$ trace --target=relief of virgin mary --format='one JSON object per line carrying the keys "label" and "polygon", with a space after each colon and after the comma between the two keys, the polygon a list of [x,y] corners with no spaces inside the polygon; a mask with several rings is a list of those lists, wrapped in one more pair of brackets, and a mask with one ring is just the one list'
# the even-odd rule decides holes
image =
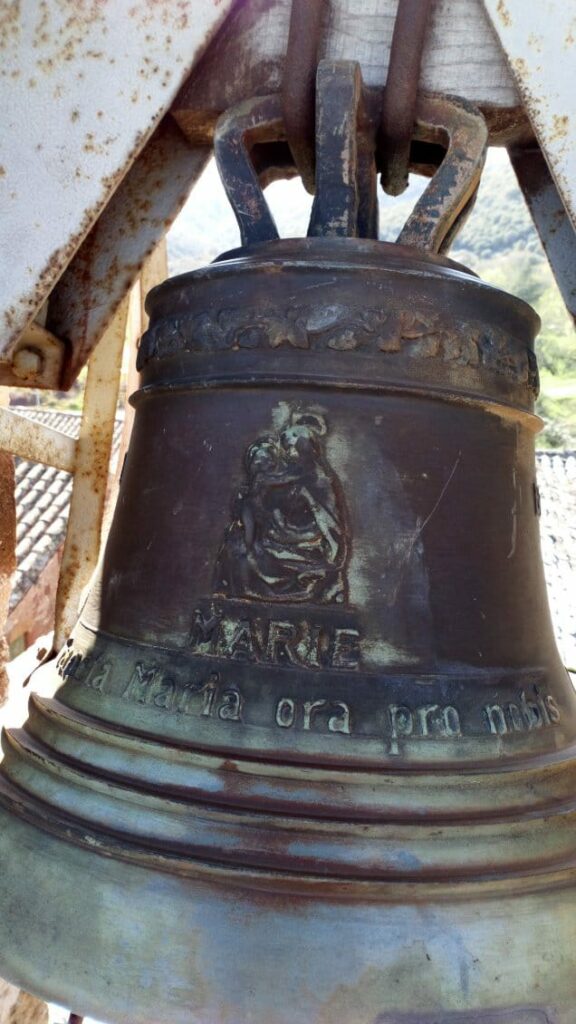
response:
{"label": "relief of virgin mary", "polygon": [[349,554],[347,514],[341,485],[325,454],[323,442],[328,428],[322,415],[292,410],[285,426],[275,434],[264,435],[249,446],[244,457],[246,480],[233,502],[231,523],[227,529],[218,556],[215,581],[215,593],[223,596],[293,602],[343,603],[347,600],[346,570]]}

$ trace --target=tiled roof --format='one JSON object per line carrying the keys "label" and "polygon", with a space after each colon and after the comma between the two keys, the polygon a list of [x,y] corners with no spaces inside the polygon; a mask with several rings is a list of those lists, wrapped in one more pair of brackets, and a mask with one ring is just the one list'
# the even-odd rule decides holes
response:
{"label": "tiled roof", "polygon": [[[576,667],[576,451],[537,452],[537,465],[542,511],[541,521],[542,551],[554,625],[561,653],[566,664],[572,668]],[[17,556],[17,569],[10,605],[11,611],[36,581],[64,540],[72,483],[71,474],[16,458]],[[81,414],[33,407],[19,407],[18,412],[74,437],[78,436]],[[116,422],[114,447],[119,446],[121,421]]]}
{"label": "tiled roof", "polygon": [[538,483],[541,495],[541,545],[553,622],[559,647],[565,663],[572,671],[576,670],[576,451],[543,451],[537,453]]}
{"label": "tiled roof", "polygon": [[[16,556],[17,566],[10,601],[10,612],[15,608],[27,592],[38,580],[43,570],[64,541],[72,486],[72,476],[67,472],[22,459],[15,458],[17,535]],[[74,438],[79,435],[81,416],[80,412],[55,410],[41,407],[15,406],[14,411]],[[113,446],[116,450],[120,441],[122,421],[116,420]]]}

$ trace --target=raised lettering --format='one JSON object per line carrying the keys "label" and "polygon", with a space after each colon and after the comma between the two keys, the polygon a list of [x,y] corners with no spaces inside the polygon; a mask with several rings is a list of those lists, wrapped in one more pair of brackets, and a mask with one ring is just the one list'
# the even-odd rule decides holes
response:
{"label": "raised lettering", "polygon": [[203,704],[201,714],[205,717],[210,717],[212,713],[217,690],[216,684],[219,678],[218,673],[213,673],[205,685],[202,690],[203,696]]}
{"label": "raised lettering", "polygon": [[222,702],[218,709],[218,717],[222,720],[241,721],[242,698],[239,692],[234,689],[230,689],[223,692],[222,697]]}
{"label": "raised lettering", "polygon": [[534,702],[527,699],[524,691],[522,691],[520,697],[521,709],[526,723],[526,727],[530,730],[543,727],[544,723],[542,713],[538,705]]}
{"label": "raised lettering", "polygon": [[[429,705],[417,708],[417,713],[419,717],[421,734],[426,737],[429,733],[429,720],[439,709],[439,705]],[[432,721],[432,729],[434,726],[434,718]]]}
{"label": "raised lettering", "polygon": [[462,736],[460,718],[458,710],[454,706],[448,705],[442,711],[444,730],[448,736]]}
{"label": "raised lettering", "polygon": [[156,665],[148,666],[141,662],[137,662],[135,666],[134,670],[122,695],[125,699],[142,703],[146,703],[152,684],[157,680],[158,674],[158,668]]}
{"label": "raised lettering", "polygon": [[335,701],[333,706],[339,709],[338,712],[331,715],[328,721],[328,728],[330,732],[334,732],[343,733],[349,735],[351,731],[350,710],[347,704],[339,701]]}
{"label": "raised lettering", "polygon": [[289,622],[275,621],[270,621],[268,639],[266,654],[268,660],[273,663],[276,662],[281,664],[286,662],[297,665],[300,661],[293,645],[296,637],[296,628],[294,624]]}
{"label": "raised lettering", "polygon": [[166,679],[161,680],[159,691],[153,694],[152,702],[155,707],[160,708],[171,709],[174,698],[176,688],[176,684],[172,679],[166,678]]}
{"label": "raised lettering", "polygon": [[508,718],[514,731],[525,731],[526,727],[520,710],[516,704],[510,703],[507,708]]}
{"label": "raised lettering", "polygon": [[237,623],[229,641],[228,652],[231,658],[238,660],[245,660],[252,661],[256,660],[256,656],[251,629],[251,624],[249,620],[242,620]]}
{"label": "raised lettering", "polygon": [[484,713],[491,733],[498,735],[503,735],[507,733],[508,729],[504,712],[501,706],[497,704],[484,706]]}
{"label": "raised lettering", "polygon": [[410,708],[404,705],[390,705],[389,712],[392,740],[389,751],[393,754],[399,754],[399,749],[398,738],[406,737],[412,734],[413,730],[413,717]]}
{"label": "raised lettering", "polygon": [[356,670],[359,668],[361,655],[360,644],[360,635],[358,631],[353,629],[336,628],[334,635],[334,650],[332,662],[334,667],[352,670]]}
{"label": "raised lettering", "polygon": [[326,700],[317,700],[312,702],[308,701],[303,704],[303,729],[307,731],[311,729],[313,715],[326,705]]}
{"label": "raised lettering", "polygon": [[88,674],[85,681],[90,688],[98,692],[103,692],[105,685],[108,680],[112,670],[112,662],[108,660],[101,662],[99,658],[94,664]]}
{"label": "raised lettering", "polygon": [[295,702],[289,698],[282,698],[277,704],[275,720],[277,725],[283,728],[291,728],[293,725],[295,720],[296,708]]}

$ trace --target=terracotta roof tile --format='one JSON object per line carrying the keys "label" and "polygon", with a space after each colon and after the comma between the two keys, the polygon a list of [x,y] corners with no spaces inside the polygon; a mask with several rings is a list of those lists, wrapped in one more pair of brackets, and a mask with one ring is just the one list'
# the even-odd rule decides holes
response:
{"label": "terracotta roof tile", "polygon": [[[17,532],[16,552],[17,566],[10,602],[11,611],[17,606],[27,592],[37,581],[43,570],[62,544],[65,538],[68,510],[72,488],[72,478],[70,474],[52,467],[15,458]],[[77,437],[80,429],[81,414],[73,411],[65,411],[25,406],[16,406],[15,411],[72,437]],[[122,423],[120,419],[116,421],[113,448],[117,451],[120,441]]]}
{"label": "terracotta roof tile", "polygon": [[574,671],[576,667],[576,451],[554,451],[537,453],[538,483],[541,495],[541,546],[553,622],[560,650],[566,665]]}

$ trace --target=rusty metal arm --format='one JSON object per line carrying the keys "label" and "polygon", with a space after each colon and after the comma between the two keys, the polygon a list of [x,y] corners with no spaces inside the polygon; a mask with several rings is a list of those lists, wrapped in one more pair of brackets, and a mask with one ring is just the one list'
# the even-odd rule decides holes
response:
{"label": "rusty metal arm", "polygon": [[519,184],[530,212],[568,312],[576,323],[576,230],[567,212],[553,177],[540,147],[534,145],[530,147],[510,147],[509,156]]}
{"label": "rusty metal arm", "polygon": [[128,319],[129,297],[123,301],[111,324],[96,348],[89,362],[80,432],[75,451],[74,479],[69,517],[57,591],[54,645],[58,649],[72,629],[76,621],[81,595],[97,564],[108,481],[108,474],[120,380],[121,364]]}
{"label": "rusty metal arm", "polygon": [[[145,325],[142,294],[163,280],[167,275],[166,248],[163,240],[144,266],[141,277],[130,294],[124,298],[112,322],[102,337],[89,362],[80,432],[77,444],[73,486],[68,525],[60,573],[56,604],[54,646],[58,650],[76,624],[83,591],[95,570],[106,529],[105,516],[107,499],[115,502],[119,479],[119,472],[109,492],[109,471],[123,355],[125,343],[132,350]],[[120,456],[127,449],[132,419],[129,408],[124,428]]]}
{"label": "rusty metal arm", "polygon": [[428,141],[437,141],[448,148],[446,155],[430,184],[418,202],[397,240],[401,244],[432,252],[445,251],[470,209],[478,187],[487,152],[488,131],[484,117],[475,107],[460,98],[421,93],[417,108],[416,137]]}
{"label": "rusty metal arm", "polygon": [[75,467],[77,442],[72,438],[55,429],[40,423],[36,423],[8,408],[0,407],[0,448],[22,458],[53,466],[61,470],[72,473]]}

